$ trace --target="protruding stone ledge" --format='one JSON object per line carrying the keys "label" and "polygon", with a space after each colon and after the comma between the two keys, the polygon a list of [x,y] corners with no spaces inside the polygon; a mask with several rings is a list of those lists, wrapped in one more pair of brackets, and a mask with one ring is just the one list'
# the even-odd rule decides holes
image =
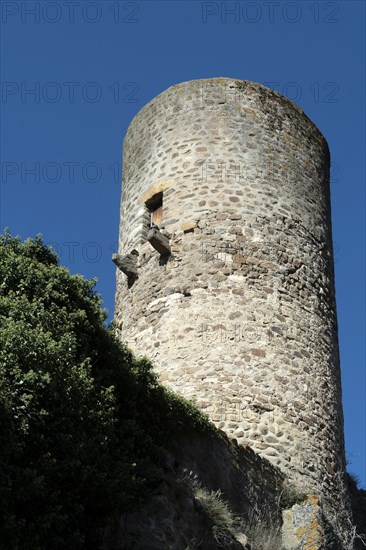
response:
{"label": "protruding stone ledge", "polygon": [[168,237],[164,235],[157,229],[150,229],[147,236],[147,239],[153,247],[160,255],[165,256],[171,254],[171,250]]}
{"label": "protruding stone ledge", "polygon": [[118,254],[114,253],[112,256],[112,260],[119,269],[128,277],[129,281],[137,277],[138,276],[137,263],[138,252],[134,249],[132,252],[126,255],[122,256]]}

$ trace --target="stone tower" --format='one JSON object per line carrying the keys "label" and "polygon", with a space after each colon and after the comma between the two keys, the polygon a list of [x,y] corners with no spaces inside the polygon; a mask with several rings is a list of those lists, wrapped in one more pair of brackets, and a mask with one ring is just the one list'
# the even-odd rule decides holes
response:
{"label": "stone tower", "polygon": [[299,107],[283,96],[259,84],[227,78],[217,78],[186,82],[169,88],[143,107],[129,126],[123,145],[123,182],[119,250],[113,259],[118,266],[115,318],[120,337],[136,352],[152,359],[163,383],[192,400],[225,432],[280,467],[293,480],[329,499],[339,495],[337,472],[343,474],[345,465],[340,375],[334,281],[329,188],[329,152],[325,138]]}

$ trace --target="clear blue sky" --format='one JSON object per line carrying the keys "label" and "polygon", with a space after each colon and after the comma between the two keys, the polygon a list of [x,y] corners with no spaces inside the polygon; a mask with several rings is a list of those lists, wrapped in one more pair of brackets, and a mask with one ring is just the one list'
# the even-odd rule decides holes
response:
{"label": "clear blue sky", "polygon": [[223,76],[252,80],[269,85],[296,101],[327,137],[332,156],[332,194],[333,228],[336,256],[336,283],[342,367],[347,454],[350,470],[358,475],[365,486],[365,372],[364,368],[365,296],[364,278],[365,144],[365,49],[364,45],[365,5],[364,1],[316,2],[255,1],[251,2],[151,1],[125,2],[114,0],[68,2],[58,1],[1,1],[2,31],[2,129],[1,225],[24,238],[42,233],[46,242],[54,242],[63,263],[74,272],[98,278],[98,288],[112,317],[116,272],[110,258],[117,245],[119,216],[122,138],[132,118],[143,105],[169,86],[190,79]]}

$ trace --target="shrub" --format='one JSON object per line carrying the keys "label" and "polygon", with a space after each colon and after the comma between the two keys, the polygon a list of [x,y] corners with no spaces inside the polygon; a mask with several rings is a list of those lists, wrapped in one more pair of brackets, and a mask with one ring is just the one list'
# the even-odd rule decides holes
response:
{"label": "shrub", "polygon": [[105,328],[106,313],[101,308],[101,299],[94,289],[95,281],[88,281],[60,266],[54,252],[43,244],[41,237],[23,242],[7,233],[0,238],[0,540],[1,548],[15,550],[98,548],[106,519],[114,512],[131,510],[144,497],[153,483],[160,447],[165,446],[167,437],[184,429],[211,429],[210,422],[189,403],[162,388],[147,359],[137,360],[126,347],[116,340],[112,328]]}
{"label": "shrub", "polygon": [[220,490],[215,491],[209,490],[200,483],[197,478],[191,472],[182,479],[183,483],[189,486],[195,498],[209,519],[212,525],[212,531],[215,539],[220,546],[224,548],[230,547],[235,537],[241,534],[242,522],[240,518],[233,513],[224,499]]}

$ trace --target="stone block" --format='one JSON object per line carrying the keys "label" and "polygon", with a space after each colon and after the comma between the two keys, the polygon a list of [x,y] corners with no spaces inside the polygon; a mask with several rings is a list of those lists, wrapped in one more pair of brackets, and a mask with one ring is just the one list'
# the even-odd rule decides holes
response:
{"label": "stone block", "polygon": [[189,222],[184,223],[181,225],[181,229],[184,231],[182,232],[188,232],[193,230],[198,227],[198,225],[196,221],[191,221]]}
{"label": "stone block", "polygon": [[137,259],[138,255],[137,251],[132,251],[131,253],[123,256],[115,253],[112,256],[112,260],[119,269],[129,278],[133,277],[137,277],[138,273],[137,268]]}
{"label": "stone block", "polygon": [[322,512],[318,497],[314,495],[309,495],[303,502],[294,505],[291,509],[283,511],[282,543],[284,550],[321,550],[325,539]]}
{"label": "stone block", "polygon": [[147,239],[153,247],[160,255],[165,256],[170,254],[171,250],[169,242],[169,239],[158,230],[156,229],[152,229],[148,232]]}

